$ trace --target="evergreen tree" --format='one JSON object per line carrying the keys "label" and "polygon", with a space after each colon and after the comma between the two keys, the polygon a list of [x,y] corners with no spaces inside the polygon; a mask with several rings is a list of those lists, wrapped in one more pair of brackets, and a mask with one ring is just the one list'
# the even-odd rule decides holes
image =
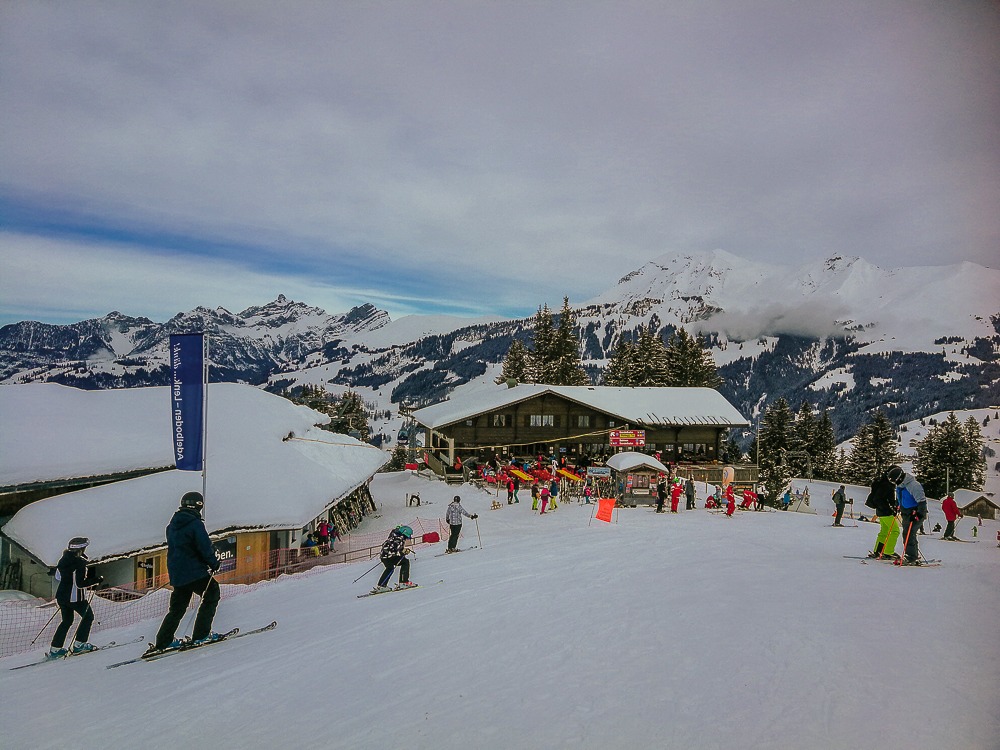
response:
{"label": "evergreen tree", "polygon": [[604,372],[603,381],[605,386],[625,387],[633,385],[633,379],[631,370],[634,359],[633,345],[631,341],[621,337],[613,353]]}
{"label": "evergreen tree", "polygon": [[914,462],[914,472],[928,496],[938,498],[957,488],[982,490],[985,478],[985,465],[982,455],[983,444],[978,421],[971,417],[963,426],[952,411],[947,419],[931,428],[924,440],[917,444]]}
{"label": "evergreen tree", "polygon": [[828,410],[824,409],[814,432],[811,452],[813,457],[814,469],[814,476],[819,479],[834,481],[843,481],[838,472],[837,461],[836,438],[832,420]]}
{"label": "evergreen tree", "polygon": [[758,463],[761,481],[767,491],[768,497],[774,498],[782,496],[792,476],[787,460],[790,429],[793,421],[793,415],[785,398],[778,398],[764,413],[760,430]]}
{"label": "evergreen tree", "polygon": [[563,306],[559,315],[559,322],[553,334],[549,354],[551,365],[551,379],[544,382],[556,385],[576,386],[588,385],[590,381],[583,368],[580,353],[580,346],[575,331],[575,317],[569,305],[568,297],[564,297]]}
{"label": "evergreen tree", "polygon": [[703,347],[701,339],[690,336],[684,329],[680,327],[667,345],[665,357],[667,368],[667,378],[663,385],[678,387],[701,387],[716,388],[723,382],[718,373],[710,353]]}
{"label": "evergreen tree", "polygon": [[870,486],[873,480],[892,465],[898,463],[900,458],[896,450],[895,432],[884,413],[879,410],[874,413],[869,423],[862,426],[851,441],[852,449],[847,461],[846,472],[848,482],[861,485]]}
{"label": "evergreen tree", "polygon": [[346,391],[336,402],[335,408],[331,414],[331,422],[323,427],[332,432],[350,435],[364,442],[368,441],[370,434],[370,430],[363,400],[359,394],[353,391]]}
{"label": "evergreen tree", "polygon": [[539,308],[536,314],[533,335],[533,348],[529,353],[526,371],[529,382],[536,383],[552,384],[554,378],[552,350],[555,333],[551,313],[546,304]]}
{"label": "evergreen tree", "polygon": [[805,477],[812,479],[815,475],[815,469],[813,449],[817,424],[811,406],[807,401],[803,401],[799,411],[789,431],[788,440],[788,464],[793,476]]}
{"label": "evergreen tree", "polygon": [[518,383],[527,382],[528,359],[529,355],[528,351],[518,339],[514,339],[504,360],[501,372],[494,382],[498,384],[503,384],[512,379]]}
{"label": "evergreen tree", "polygon": [[642,328],[633,351],[633,381],[629,385],[644,387],[658,387],[667,385],[669,377],[667,348],[661,337],[649,328]]}

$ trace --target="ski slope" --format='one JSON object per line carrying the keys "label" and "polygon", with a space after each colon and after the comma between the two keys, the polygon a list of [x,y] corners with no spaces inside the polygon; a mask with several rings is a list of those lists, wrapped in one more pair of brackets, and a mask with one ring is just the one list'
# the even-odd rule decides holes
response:
{"label": "ski slope", "polygon": [[[36,659],[41,650],[0,659],[0,744],[8,748],[133,748],[288,747],[453,749],[564,748],[830,749],[995,750],[1000,744],[1000,639],[995,637],[1000,609],[1000,561],[995,522],[985,522],[975,545],[920,538],[923,553],[945,561],[940,568],[913,569],[843,558],[866,553],[875,538],[876,526],[831,528],[827,500],[813,493],[819,514],[741,512],[731,519],[706,512],[699,487],[699,510],[659,516],[644,508],[620,510],[616,524],[589,523],[593,506],[565,504],[541,517],[531,512],[527,490],[518,505],[489,510],[493,494],[461,486],[464,507],[477,514],[483,548],[437,558],[443,543],[419,551],[410,574],[415,582],[444,584],[358,600],[376,579],[367,561],[286,577],[221,603],[215,628],[256,627],[278,619],[277,630],[154,662],[104,669],[142,651],[138,645],[18,671],[8,668]],[[404,502],[407,492],[421,492],[421,517],[442,516],[455,487],[403,473],[376,476],[372,491],[383,510],[360,530],[387,528],[414,515]],[[153,634],[159,620],[94,635],[95,643]],[[475,522],[466,519],[461,547],[480,543]],[[957,535],[971,539],[971,520],[961,520]]]}

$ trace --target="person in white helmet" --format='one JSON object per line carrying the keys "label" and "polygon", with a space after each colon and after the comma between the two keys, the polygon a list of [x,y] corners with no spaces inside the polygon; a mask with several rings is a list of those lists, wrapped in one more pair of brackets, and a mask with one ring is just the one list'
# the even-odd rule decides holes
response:
{"label": "person in white helmet", "polygon": [[58,581],[56,599],[62,619],[54,634],[47,657],[53,659],[63,658],[70,653],[63,645],[77,613],[81,616],[81,622],[77,629],[71,651],[75,654],[96,650],[96,647],[89,642],[90,631],[94,620],[94,614],[86,595],[86,590],[100,584],[103,580],[103,576],[97,576],[87,564],[86,550],[90,540],[85,537],[76,537],[70,540],[56,568],[56,577]]}

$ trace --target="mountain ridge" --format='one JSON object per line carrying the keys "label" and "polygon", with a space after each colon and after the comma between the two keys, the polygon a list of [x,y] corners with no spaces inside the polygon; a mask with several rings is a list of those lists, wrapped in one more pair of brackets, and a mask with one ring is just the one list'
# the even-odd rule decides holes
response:
{"label": "mountain ridge", "polygon": [[[883,269],[857,257],[838,256],[792,267],[750,261],[721,250],[702,254],[664,253],[627,274],[605,293],[574,307],[585,368],[596,383],[618,341],[650,326],[667,337],[680,326],[703,335],[726,383],[719,390],[750,418],[779,396],[796,406],[804,400],[842,416],[842,431],[853,428],[876,408],[885,408],[897,422],[950,408],[966,408],[1000,402],[1000,312],[991,300],[1000,300],[1000,272],[967,262],[950,266]],[[466,320],[444,316],[409,316],[393,322],[387,313],[368,303],[335,314],[282,296],[235,314],[223,308],[200,307],[177,314],[163,324],[113,311],[106,316],[62,327],[28,321],[0,327],[0,383],[51,380],[93,389],[166,383],[166,343],[170,333],[203,329],[211,335],[212,379],[246,382],[276,391],[311,382],[335,392],[354,387],[383,411],[402,401],[427,403],[444,398],[455,388],[489,386],[514,338],[530,344],[533,316],[517,319],[490,318]]]}

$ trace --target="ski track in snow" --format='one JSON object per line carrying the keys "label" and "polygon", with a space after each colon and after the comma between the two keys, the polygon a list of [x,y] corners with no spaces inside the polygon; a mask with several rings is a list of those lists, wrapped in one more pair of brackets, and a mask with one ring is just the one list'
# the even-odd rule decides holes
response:
{"label": "ski track in snow", "polygon": [[[569,748],[828,749],[881,747],[914,750],[995,750],[999,745],[1000,641],[992,637],[1000,610],[998,523],[986,522],[977,545],[948,544],[930,536],[919,539],[924,555],[945,558],[943,567],[924,570],[860,564],[841,555],[866,553],[878,529],[871,523],[848,533],[831,527],[822,501],[817,514],[739,512],[729,521],[698,511],[658,515],[641,508],[620,510],[617,525],[590,520],[592,507],[567,503],[541,518],[524,503],[490,512],[491,494],[462,486],[463,505],[478,518],[484,548],[455,556],[434,557],[444,544],[419,550],[410,577],[428,586],[402,595],[359,599],[379,569],[353,583],[372,563],[327,567],[279,580],[221,603],[215,628],[253,628],[277,618],[277,630],[156,662],[105,670],[128,648],[38,670],[7,671],[38,656],[19,654],[0,660],[0,719],[6,748],[208,748],[240,738],[249,746],[322,746],[334,748]],[[413,518],[402,498],[415,489],[441,514],[455,488],[402,474],[378,475],[372,485],[382,518],[365,521],[374,530]],[[101,634],[101,640],[128,638],[157,625],[148,622]],[[72,721],[51,710],[74,689]],[[465,521],[461,546],[478,543],[475,522]]]}

